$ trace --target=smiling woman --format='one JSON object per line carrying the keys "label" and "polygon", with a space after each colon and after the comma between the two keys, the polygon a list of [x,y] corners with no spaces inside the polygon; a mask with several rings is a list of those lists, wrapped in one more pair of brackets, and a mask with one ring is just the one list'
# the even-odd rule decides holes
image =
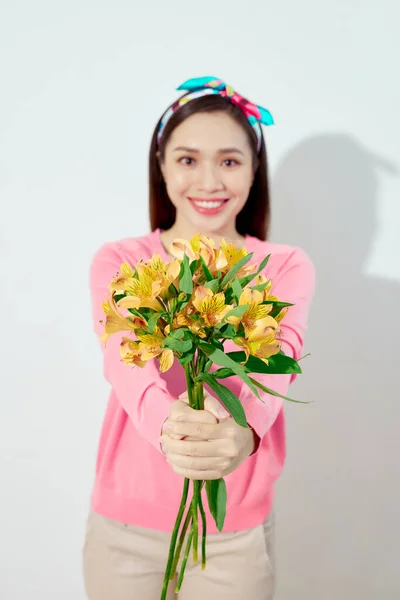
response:
{"label": "smiling woman", "polygon": [[[164,153],[160,157],[160,167],[168,196],[175,209],[176,217],[168,235],[174,237],[176,231],[183,230],[190,234],[204,231],[217,232],[230,239],[236,237],[236,218],[246,204],[254,177],[253,154],[248,135],[237,121],[225,112],[204,112],[193,114],[177,126],[172,132],[165,145]],[[205,101],[210,102],[210,98],[206,96]]]}
{"label": "smiling woman", "polygon": [[[242,111],[241,106],[218,94],[205,94],[191,98],[190,91],[182,100],[189,97],[190,101],[184,102],[169,116],[161,118],[154,132],[150,152],[150,217],[152,229],[170,230],[169,235],[164,234],[163,238],[167,246],[178,229],[180,219],[188,231],[186,238],[199,231],[219,232],[226,237],[243,243],[243,235],[248,234],[263,240],[267,237],[270,213],[266,149],[260,128],[258,133],[253,121]],[[201,217],[194,220],[194,212],[196,208],[201,210],[196,211]]]}
{"label": "smiling woman", "polygon": [[[180,364],[175,367],[156,336],[146,339],[148,355],[134,352],[138,345],[115,334],[103,346],[105,377],[112,387],[101,433],[94,486],[84,548],[84,576],[88,600],[156,600],[176,598],[172,585],[167,597],[163,581],[168,551],[184,480],[200,481],[226,478],[228,504],[223,531],[219,533],[208,507],[204,507],[207,520],[208,558],[205,572],[197,562],[188,561],[179,600],[221,599],[272,600],[274,591],[273,510],[274,482],[282,472],[285,455],[285,431],[282,398],[294,376],[263,374],[258,378],[265,390],[272,389],[278,394],[262,393],[262,403],[238,377],[231,377],[225,386],[241,400],[248,427],[240,426],[213,395],[206,395],[203,410],[196,410],[187,404],[187,384]],[[309,309],[314,290],[314,267],[302,250],[266,241],[270,215],[266,147],[260,124],[271,125],[273,121],[269,111],[248,101],[222,81],[207,77],[188,81],[180,88],[189,91],[170,106],[155,126],[149,157],[149,199],[151,234],[105,244],[94,256],[90,273],[94,330],[104,341],[102,323],[104,306],[109,323],[118,318],[111,305],[104,304],[111,280],[117,286],[129,280],[135,296],[120,301],[133,310],[139,298],[142,305],[158,306],[152,282],[144,276],[135,278],[126,265],[141,265],[153,256],[154,266],[168,262],[167,286],[177,274],[170,257],[185,252],[193,259],[207,261],[208,269],[217,271],[236,264],[241,257],[253,252],[252,262],[265,265],[257,287],[268,288],[268,298],[279,297],[293,304],[282,321],[280,345],[285,354],[299,360],[301,356]],[[191,326],[215,326],[230,309],[223,293],[215,294],[205,287],[190,300],[202,321]],[[264,297],[259,289],[247,292],[246,301],[252,309],[240,316],[253,332],[249,339],[238,341],[247,356],[258,351],[260,328],[265,320]],[[132,358],[133,370],[121,362],[121,347]],[[149,356],[162,357],[161,374]],[[201,248],[201,235],[208,236],[206,255]],[[194,239],[192,247],[184,244],[187,239]],[[189,281],[197,276],[188,269]],[[174,578],[176,564],[170,568]]]}

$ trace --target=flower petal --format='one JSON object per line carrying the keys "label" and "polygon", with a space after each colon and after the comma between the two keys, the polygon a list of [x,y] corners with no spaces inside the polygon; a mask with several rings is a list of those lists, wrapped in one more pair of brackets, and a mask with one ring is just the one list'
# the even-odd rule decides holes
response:
{"label": "flower petal", "polygon": [[128,295],[123,298],[120,299],[117,303],[118,308],[129,309],[129,308],[138,309],[140,306],[140,298],[130,295]]}
{"label": "flower petal", "polygon": [[206,286],[197,286],[195,289],[194,293],[193,304],[196,309],[200,312],[202,309],[202,305],[204,301],[204,300],[209,299],[213,297],[213,293],[210,289],[205,287]]}
{"label": "flower petal", "polygon": [[239,305],[252,304],[261,304],[263,300],[263,294],[257,290],[253,290],[249,288],[245,288],[242,293],[239,300]]}
{"label": "flower petal", "polygon": [[169,370],[172,366],[174,362],[174,355],[172,350],[170,349],[165,349],[162,353],[160,357],[160,372],[165,372]]}

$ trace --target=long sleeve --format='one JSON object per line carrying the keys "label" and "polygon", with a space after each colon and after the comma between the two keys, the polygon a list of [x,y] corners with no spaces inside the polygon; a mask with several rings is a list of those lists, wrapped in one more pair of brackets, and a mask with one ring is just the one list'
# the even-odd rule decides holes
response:
{"label": "long sleeve", "polygon": [[[171,402],[175,399],[169,394],[166,383],[160,376],[155,360],[150,360],[144,368],[132,367],[122,362],[119,348],[122,337],[128,334],[113,334],[108,340],[106,346],[100,341],[103,353],[104,376],[111,385],[121,405],[128,415],[139,433],[161,452],[159,440],[161,433],[162,425],[169,414]],[[120,269],[121,264],[127,259],[115,242],[103,246],[94,256],[90,270],[90,290],[91,294],[93,322],[95,332],[99,337],[103,332],[103,326],[100,321],[106,319],[101,305],[106,299],[108,292],[108,286],[112,279]],[[142,257],[138,256],[136,262]]]}
{"label": "long sleeve", "polygon": [[[297,359],[301,357],[303,346],[303,340],[307,325],[308,315],[315,288],[315,269],[309,257],[302,251],[298,249],[293,249],[274,277],[271,293],[282,300],[294,304],[289,309],[281,324],[282,340],[282,349],[287,355]],[[264,401],[264,403],[259,400],[246,385],[242,383],[239,396],[244,407],[249,424],[261,440],[271,427],[282,408],[284,400],[260,391],[260,396]],[[275,391],[283,395],[287,395],[289,384],[295,379],[296,375],[270,375],[254,374],[254,378]]]}

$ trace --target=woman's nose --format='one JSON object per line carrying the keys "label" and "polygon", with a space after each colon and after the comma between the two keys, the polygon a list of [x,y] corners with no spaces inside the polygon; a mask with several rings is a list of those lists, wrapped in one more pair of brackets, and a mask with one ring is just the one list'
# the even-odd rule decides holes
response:
{"label": "woman's nose", "polygon": [[199,170],[198,184],[200,189],[208,193],[215,192],[213,191],[220,190],[223,186],[223,184],[220,177],[217,169],[212,165],[207,164],[202,166]]}

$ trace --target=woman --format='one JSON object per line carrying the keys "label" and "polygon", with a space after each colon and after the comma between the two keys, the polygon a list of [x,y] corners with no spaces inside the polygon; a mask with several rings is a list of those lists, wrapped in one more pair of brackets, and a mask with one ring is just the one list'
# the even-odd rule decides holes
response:
{"label": "woman", "polygon": [[[187,405],[183,370],[179,364],[161,376],[153,360],[143,369],[131,369],[119,360],[119,336],[113,335],[104,350],[104,374],[112,388],[101,434],[94,487],[84,549],[84,576],[88,600],[159,600],[170,539],[182,491],[183,477],[202,480],[226,477],[228,492],[228,510],[223,533],[218,532],[208,511],[207,569],[202,572],[200,565],[188,564],[179,600],[209,599],[269,600],[273,598],[274,580],[272,503],[274,482],[282,470],[285,454],[284,414],[281,400],[267,395],[263,404],[236,377],[229,380],[230,388],[241,398],[250,428],[245,429],[236,424],[217,399],[207,395],[204,411],[196,411]],[[107,294],[107,286],[124,261],[133,264],[158,252],[165,261],[174,238],[188,239],[200,232],[210,237],[218,245],[222,237],[254,252],[254,263],[271,254],[265,273],[274,280],[272,294],[294,303],[282,323],[282,349],[297,360],[301,355],[308,312],[314,288],[314,269],[308,257],[299,249],[266,241],[270,213],[265,142],[259,123],[272,124],[269,112],[247,101],[219,80],[200,78],[180,86],[189,92],[168,109],[155,128],[150,151],[150,235],[105,244],[94,256],[90,276],[95,332],[102,334],[102,304]],[[284,395],[290,382],[290,376],[258,376],[274,389]],[[171,584],[170,599],[176,597]]]}

